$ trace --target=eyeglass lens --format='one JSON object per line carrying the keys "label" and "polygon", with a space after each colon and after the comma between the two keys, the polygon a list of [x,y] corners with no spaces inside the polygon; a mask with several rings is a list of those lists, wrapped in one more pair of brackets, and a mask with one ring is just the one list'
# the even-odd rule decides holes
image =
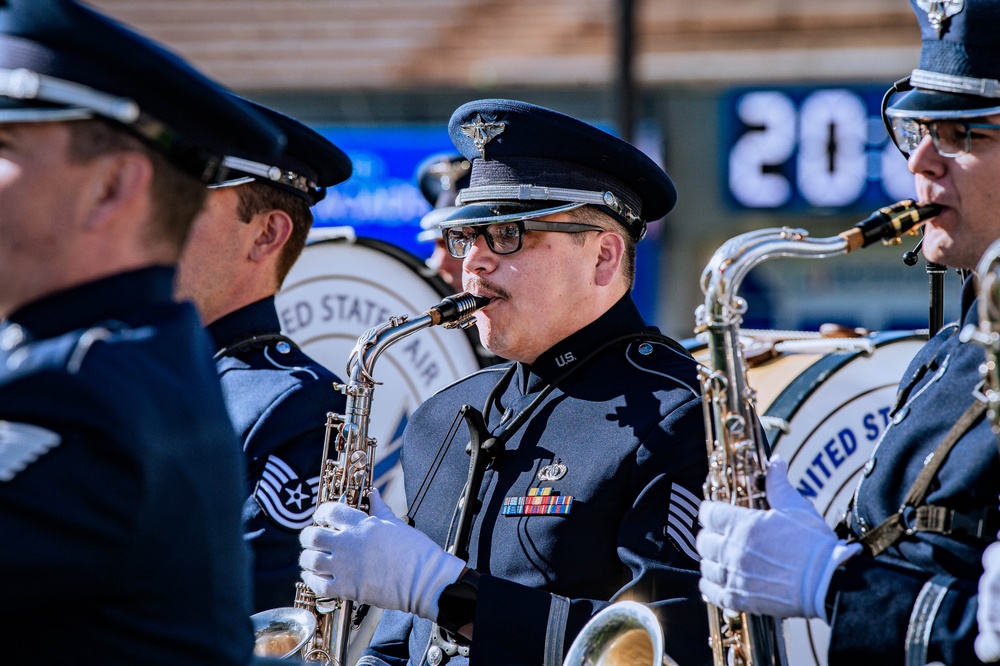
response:
{"label": "eyeglass lens", "polygon": [[896,143],[907,153],[915,152],[924,136],[930,134],[935,148],[940,155],[946,157],[957,157],[970,152],[970,144],[969,127],[962,123],[951,121],[931,121],[926,123],[911,119],[893,119],[893,127]]}
{"label": "eyeglass lens", "polygon": [[457,258],[465,257],[471,249],[480,233],[484,234],[488,247],[496,254],[510,254],[520,250],[523,232],[523,227],[516,222],[508,222],[484,226],[451,228],[446,230],[447,243],[450,253]]}

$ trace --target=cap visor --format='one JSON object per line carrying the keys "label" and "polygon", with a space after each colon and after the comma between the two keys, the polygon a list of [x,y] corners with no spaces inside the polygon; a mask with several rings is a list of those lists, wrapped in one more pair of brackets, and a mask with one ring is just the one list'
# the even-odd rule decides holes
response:
{"label": "cap visor", "polygon": [[910,92],[891,104],[886,111],[887,116],[932,120],[939,119],[980,117],[1000,113],[1000,99],[919,89]]}
{"label": "cap visor", "polygon": [[554,206],[552,201],[532,202],[479,202],[459,207],[456,211],[440,223],[441,228],[446,228],[458,226],[470,226],[522,220],[535,219],[573,210],[582,207],[584,203],[560,203]]}

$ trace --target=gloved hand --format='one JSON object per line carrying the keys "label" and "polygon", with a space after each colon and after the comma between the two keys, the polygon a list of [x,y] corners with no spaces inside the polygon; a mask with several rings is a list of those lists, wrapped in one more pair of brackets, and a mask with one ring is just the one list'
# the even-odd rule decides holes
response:
{"label": "gloved hand", "polygon": [[838,566],[861,550],[860,544],[849,545],[839,539],[812,505],[787,481],[787,463],[776,457],[771,463],[766,479],[766,494],[770,510],[752,510],[722,502],[706,501],[701,504],[699,515],[702,528],[697,537],[697,549],[702,558],[699,588],[710,603],[727,609],[777,617],[816,617],[826,621],[825,598],[832,575]]}
{"label": "gloved hand", "polygon": [[315,525],[307,527],[301,532],[300,541],[304,549],[300,556],[301,578],[318,597],[347,599],[381,608],[409,612],[435,622],[438,616],[438,600],[444,588],[458,579],[466,566],[463,561],[445,551],[424,534],[398,520],[374,488],[369,496],[371,516],[337,501],[320,504],[314,515]]}
{"label": "gloved hand", "polygon": [[1000,661],[1000,542],[995,542],[985,549],[982,560],[984,567],[984,572],[979,581],[977,620],[979,632],[974,645],[975,651],[980,660],[987,663]]}

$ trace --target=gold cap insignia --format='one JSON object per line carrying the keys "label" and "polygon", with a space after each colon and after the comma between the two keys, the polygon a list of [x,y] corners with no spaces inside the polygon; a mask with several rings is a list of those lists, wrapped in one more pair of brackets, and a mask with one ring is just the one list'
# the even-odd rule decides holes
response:
{"label": "gold cap insignia", "polygon": [[917,0],[916,5],[927,13],[930,25],[935,29],[938,38],[940,38],[944,30],[945,24],[950,17],[956,15],[964,9],[964,0]]}
{"label": "gold cap insignia", "polygon": [[505,130],[506,124],[502,122],[492,123],[484,122],[480,115],[481,114],[477,114],[475,122],[460,126],[463,134],[473,140],[475,146],[481,155],[482,159],[486,159],[485,152],[486,145],[494,138],[500,134]]}

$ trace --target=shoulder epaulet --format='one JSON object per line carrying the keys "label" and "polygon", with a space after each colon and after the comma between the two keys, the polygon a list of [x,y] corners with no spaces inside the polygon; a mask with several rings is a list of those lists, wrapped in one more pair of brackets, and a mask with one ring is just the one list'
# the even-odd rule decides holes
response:
{"label": "shoulder epaulet", "polygon": [[[658,337],[647,340],[641,340],[630,342],[626,348],[625,355],[628,362],[634,367],[646,373],[660,376],[671,380],[691,391],[694,396],[700,395],[693,372],[696,362],[693,358],[682,346],[668,338],[662,338]],[[684,374],[679,371],[685,368],[676,364],[678,360],[683,361],[690,366]]]}
{"label": "shoulder epaulet", "polygon": [[[86,357],[96,343],[120,333],[122,326],[110,323],[72,331],[56,337],[38,341],[34,341],[22,336],[21,341],[0,352],[0,358],[4,359],[7,369],[13,373],[26,374],[43,370],[60,370],[73,374],[79,372]],[[9,332],[14,325],[9,325],[4,332],[4,336],[19,337]]]}

